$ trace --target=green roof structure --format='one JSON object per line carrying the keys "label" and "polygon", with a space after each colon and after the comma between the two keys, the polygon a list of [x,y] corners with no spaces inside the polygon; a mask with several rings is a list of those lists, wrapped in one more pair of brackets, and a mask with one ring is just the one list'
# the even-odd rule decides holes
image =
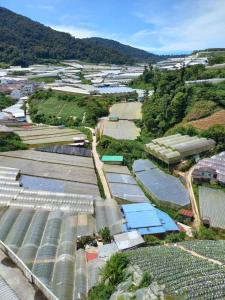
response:
{"label": "green roof structure", "polygon": [[122,163],[124,158],[122,157],[124,156],[117,156],[103,155],[101,159],[103,161],[101,162],[108,163]]}

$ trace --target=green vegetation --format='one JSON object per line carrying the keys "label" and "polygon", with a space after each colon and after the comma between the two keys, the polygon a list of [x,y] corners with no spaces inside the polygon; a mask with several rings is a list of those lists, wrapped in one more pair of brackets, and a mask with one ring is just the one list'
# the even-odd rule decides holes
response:
{"label": "green vegetation", "polygon": [[104,155],[122,155],[124,158],[124,163],[131,169],[132,169],[132,165],[134,160],[141,158],[147,158],[147,154],[144,150],[144,144],[138,141],[121,140],[117,140],[110,137],[102,136],[98,144],[97,148],[98,152],[101,156]]}
{"label": "green vegetation", "polygon": [[99,233],[101,237],[104,244],[107,244],[111,242],[111,236],[109,228],[105,227],[106,228],[101,229]]}
{"label": "green vegetation", "polygon": [[225,82],[214,84],[206,84],[185,85],[185,81],[213,77],[218,77],[222,70],[210,70],[200,65],[173,71],[160,71],[156,69],[146,68],[142,76],[138,80],[141,82],[151,84],[154,90],[154,95],[146,100],[143,105],[143,119],[146,130],[156,136],[161,136],[172,127],[180,123],[184,124],[189,121],[198,119],[212,114],[214,111],[225,108]]}
{"label": "green vegetation", "polygon": [[10,67],[10,64],[8,64],[4,62],[0,62],[0,68],[2,69],[6,69]]}
{"label": "green vegetation", "polygon": [[31,96],[29,100],[30,112],[31,117],[33,121],[39,123],[43,123],[53,125],[59,125],[63,124],[69,127],[88,126],[92,126],[96,125],[98,118],[108,115],[109,108],[112,104],[120,101],[120,96],[106,96],[102,97],[94,96],[73,95],[71,94],[54,91],[50,90],[40,90]]}
{"label": "green vegetation", "polygon": [[108,260],[105,266],[102,270],[101,275],[101,282],[89,292],[88,299],[89,300],[108,300],[115,289],[117,284],[121,283],[125,278],[125,270],[128,265],[129,261],[127,255],[124,253],[118,253],[111,256],[110,260]]}
{"label": "green vegetation", "polygon": [[19,136],[13,133],[10,134],[3,137],[5,138],[0,138],[0,152],[12,151],[17,150],[24,150],[28,148],[27,145],[22,142]]}
{"label": "green vegetation", "polygon": [[27,71],[21,70],[17,70],[19,71],[14,71],[9,74],[12,76],[23,76],[27,74]]}
{"label": "green vegetation", "polygon": [[53,83],[58,79],[60,78],[58,77],[54,77],[48,76],[50,77],[41,77],[29,78],[30,81],[41,83],[41,82],[48,83]]}
{"label": "green vegetation", "polygon": [[14,104],[15,103],[14,101],[11,97],[7,96],[2,93],[0,93],[0,111],[7,107],[8,107]]}

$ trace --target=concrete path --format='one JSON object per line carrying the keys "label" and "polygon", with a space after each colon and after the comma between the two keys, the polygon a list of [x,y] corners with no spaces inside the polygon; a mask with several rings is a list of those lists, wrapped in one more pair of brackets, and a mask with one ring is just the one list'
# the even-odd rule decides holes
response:
{"label": "concrete path", "polygon": [[186,174],[185,178],[186,180],[187,186],[189,193],[190,198],[193,212],[194,216],[194,221],[193,225],[196,229],[200,229],[199,228],[201,224],[201,220],[199,212],[197,203],[193,189],[192,182],[192,173],[194,169],[194,165]]}
{"label": "concrete path", "polygon": [[104,192],[107,199],[111,198],[111,195],[107,182],[103,169],[103,165],[104,165],[101,161],[99,157],[99,155],[97,151],[97,142],[95,132],[93,128],[86,127],[92,132],[93,143],[92,141],[92,151],[95,164],[99,177],[103,186]]}

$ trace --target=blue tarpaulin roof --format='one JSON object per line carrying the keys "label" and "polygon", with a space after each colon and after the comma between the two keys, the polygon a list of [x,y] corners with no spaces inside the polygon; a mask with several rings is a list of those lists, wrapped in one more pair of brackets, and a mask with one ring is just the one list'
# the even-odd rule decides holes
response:
{"label": "blue tarpaulin roof", "polygon": [[124,224],[124,231],[128,231],[133,229],[137,229],[142,235],[163,233],[171,231],[180,231],[176,224],[170,216],[164,212],[154,207],[150,204],[146,203],[141,203],[139,204],[134,204],[122,205],[122,209],[124,216],[126,220],[126,224]]}

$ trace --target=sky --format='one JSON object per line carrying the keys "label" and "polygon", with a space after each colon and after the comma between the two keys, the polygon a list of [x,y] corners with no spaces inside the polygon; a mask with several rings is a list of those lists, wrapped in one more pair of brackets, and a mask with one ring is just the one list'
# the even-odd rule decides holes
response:
{"label": "sky", "polygon": [[116,40],[123,43],[152,52],[163,54],[187,53],[195,50],[213,47],[225,47],[225,0],[0,0],[0,5],[60,31],[68,32],[77,38],[81,38],[97,36]]}

